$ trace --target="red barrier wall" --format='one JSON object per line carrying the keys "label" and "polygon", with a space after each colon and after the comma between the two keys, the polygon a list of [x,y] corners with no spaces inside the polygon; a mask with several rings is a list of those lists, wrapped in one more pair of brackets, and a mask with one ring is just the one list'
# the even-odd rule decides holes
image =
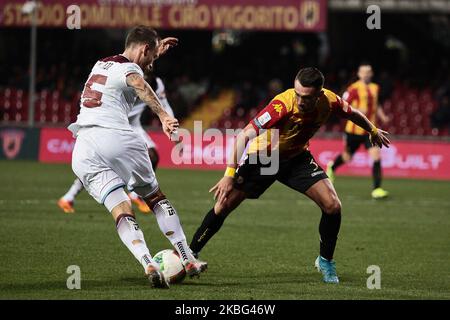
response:
{"label": "red barrier wall", "polygon": [[[394,141],[390,148],[382,150],[382,163],[384,177],[400,177],[450,180],[450,142]],[[201,141],[201,137],[191,139],[200,141],[199,147],[192,147],[194,140],[190,144],[185,143],[183,155],[177,159],[182,164],[176,164],[173,160],[174,144],[161,132],[152,132],[151,136],[157,145],[160,156],[159,167],[166,168],[219,169],[224,169],[226,165],[214,163],[214,160],[220,159],[223,164],[234,139],[230,135],[225,139],[212,142],[206,141]],[[43,162],[61,162],[70,163],[74,140],[68,130],[63,128],[43,128],[41,132],[39,156],[39,160]],[[323,167],[339,153],[343,150],[343,141],[339,139],[312,139],[310,149],[316,159]],[[371,174],[371,159],[362,147],[354,156],[351,163],[340,168],[338,174],[346,175],[367,176]]]}
{"label": "red barrier wall", "polygon": [[72,152],[75,141],[70,131],[64,128],[42,128],[41,131],[39,151],[39,161],[44,162],[57,162],[70,163],[71,161]]}

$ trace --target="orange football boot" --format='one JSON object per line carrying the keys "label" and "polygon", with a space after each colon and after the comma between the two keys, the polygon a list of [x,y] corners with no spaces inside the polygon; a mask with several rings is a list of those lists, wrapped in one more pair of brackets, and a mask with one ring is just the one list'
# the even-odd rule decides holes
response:
{"label": "orange football boot", "polygon": [[65,200],[64,198],[60,198],[57,203],[57,204],[61,210],[66,213],[75,213],[75,211],[74,207],[73,202]]}

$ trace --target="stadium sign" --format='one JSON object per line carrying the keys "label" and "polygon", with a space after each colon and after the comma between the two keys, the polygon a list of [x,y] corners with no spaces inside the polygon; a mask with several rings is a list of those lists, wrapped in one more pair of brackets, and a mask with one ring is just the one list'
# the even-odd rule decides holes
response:
{"label": "stadium sign", "polygon": [[[450,180],[450,143],[442,141],[411,141],[395,141],[389,148],[382,148],[383,174],[388,177],[396,177],[428,179]],[[159,166],[165,168],[204,169],[209,170],[213,169],[224,170],[227,157],[230,153],[235,137],[229,134],[223,136],[219,139],[211,139],[211,135],[206,132],[194,134],[188,139],[183,136],[183,152],[176,151],[181,146],[175,145],[161,132],[150,132],[151,136],[157,146],[160,156]],[[53,163],[57,162],[70,163],[74,142],[71,132],[64,128],[41,128],[39,151],[39,161]],[[318,162],[323,168],[343,150],[342,139],[331,139],[315,138],[311,140],[310,150]],[[350,163],[340,168],[339,174],[354,176],[371,176],[372,160],[365,150],[356,153]]]}
{"label": "stadium sign", "polygon": [[39,135],[39,129],[18,128],[6,127],[2,127],[0,130],[0,141],[1,145],[0,150],[0,159],[6,159],[10,160],[21,159],[25,159],[36,160],[38,155]]}
{"label": "stadium sign", "polygon": [[62,162],[64,163],[71,162],[73,148],[75,144],[75,140],[72,135],[70,131],[64,128],[42,128],[41,131],[39,147],[39,160],[43,162]]}
{"label": "stadium sign", "polygon": [[[251,30],[282,31],[312,31],[317,32],[326,30],[326,0],[246,0],[245,2],[237,0],[77,0],[40,0],[37,12],[37,26],[65,28],[71,12],[68,8],[74,4],[79,7],[81,18],[81,28],[128,28],[138,24],[144,24],[159,29],[205,29],[209,30],[220,29]],[[30,25],[30,16],[23,13],[24,0],[6,0],[0,2],[0,26],[7,27],[21,27]]]}
{"label": "stadium sign", "polygon": [[[381,151],[383,174],[390,177],[421,178],[428,179],[450,180],[450,143],[446,142],[418,141],[409,140],[407,141],[393,141],[389,148],[383,148]],[[344,147],[342,141],[319,139],[313,139],[310,148],[321,166],[325,167],[329,161],[333,161],[337,155],[341,153]],[[371,176],[372,165],[373,161],[366,151],[362,150],[355,153],[351,162],[347,165],[339,169],[339,174],[346,175],[367,176]]]}

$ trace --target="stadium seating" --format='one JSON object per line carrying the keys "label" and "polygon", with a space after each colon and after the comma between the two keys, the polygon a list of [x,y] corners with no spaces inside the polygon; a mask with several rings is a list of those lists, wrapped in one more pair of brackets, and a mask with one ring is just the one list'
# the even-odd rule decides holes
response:
{"label": "stadium seating", "polygon": [[[36,124],[41,125],[55,124],[62,125],[69,123],[75,120],[79,109],[78,104],[79,94],[70,101],[63,99],[58,91],[50,91],[44,90],[36,94],[34,119]],[[0,113],[2,116],[2,122],[10,124],[17,124],[26,122],[29,120],[28,116],[28,93],[22,90],[11,88],[6,88],[1,90],[0,91]]]}
{"label": "stadium seating", "polygon": [[27,121],[28,113],[28,94],[21,90],[16,90],[11,88],[7,88],[0,91],[0,113],[2,116],[2,121],[10,123],[19,123]]}
{"label": "stadium seating", "polygon": [[[386,128],[391,134],[400,135],[425,136],[450,136],[448,129],[440,130],[431,128],[430,116],[437,107],[437,103],[430,88],[415,89],[399,84],[395,88],[390,98],[384,101],[383,106],[385,113],[392,119]],[[192,120],[204,120],[203,127],[227,128],[242,128],[259,112],[257,107],[246,109],[239,107],[234,107],[233,99],[237,96],[230,91],[224,91],[217,100],[207,99],[190,115],[182,123],[186,125],[192,123]],[[63,98],[59,92],[43,90],[37,93],[34,118],[36,125],[65,125],[75,120],[79,109],[78,103],[80,92],[70,100]],[[27,123],[28,119],[28,93],[23,90],[11,88],[2,88],[0,92],[0,114],[2,123],[13,124]],[[344,124],[330,122],[326,127],[321,128],[320,132],[341,132]],[[158,126],[157,119],[149,125]]]}
{"label": "stadium seating", "polygon": [[232,109],[233,103],[235,99],[235,93],[231,90],[222,90],[218,96],[214,98],[212,97],[207,97],[201,101],[199,106],[189,115],[183,121],[181,126],[190,130],[194,129],[194,121],[202,120],[202,124],[204,128],[212,127],[216,127],[217,121],[219,119],[225,115]]}
{"label": "stadium seating", "polygon": [[[450,131],[433,129],[430,122],[430,116],[437,107],[437,101],[433,98],[433,94],[430,88],[426,88],[419,90],[406,87],[400,84],[395,87],[391,97],[382,103],[385,112],[391,119],[390,123],[385,127],[391,134],[401,135],[430,136],[448,136]],[[221,128],[232,128],[245,126],[257,113],[259,109],[253,108],[247,111],[241,108],[228,109],[223,114],[222,118],[215,122],[214,126]],[[318,132],[332,132],[337,133],[343,131],[344,122],[338,123],[330,122],[326,126],[321,128]]]}

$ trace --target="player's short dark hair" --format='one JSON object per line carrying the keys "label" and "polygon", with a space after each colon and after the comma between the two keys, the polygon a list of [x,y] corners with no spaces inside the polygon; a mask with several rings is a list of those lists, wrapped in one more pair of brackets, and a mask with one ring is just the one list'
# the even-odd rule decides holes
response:
{"label": "player's short dark hair", "polygon": [[157,43],[159,39],[158,33],[152,28],[142,25],[138,25],[133,28],[128,32],[125,43],[125,49],[135,44],[148,44],[151,48],[155,48]]}
{"label": "player's short dark hair", "polygon": [[300,70],[296,76],[295,80],[299,81],[302,86],[307,87],[313,87],[319,89],[323,88],[324,82],[324,77],[320,70],[316,68],[312,67],[311,67],[301,69]]}

